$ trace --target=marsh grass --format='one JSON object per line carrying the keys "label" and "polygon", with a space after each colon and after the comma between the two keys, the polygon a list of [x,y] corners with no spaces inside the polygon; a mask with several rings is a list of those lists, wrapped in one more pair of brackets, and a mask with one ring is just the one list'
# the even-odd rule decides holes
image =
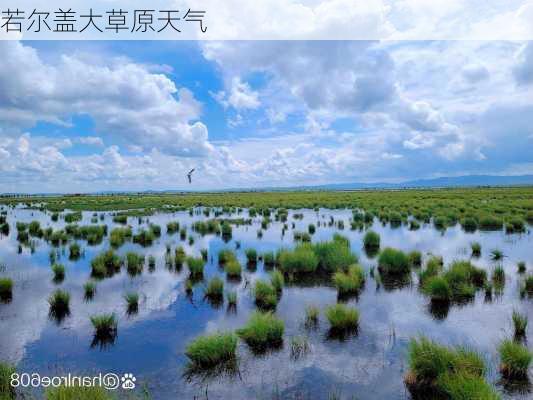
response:
{"label": "marsh grass", "polygon": [[514,327],[514,332],[515,338],[521,338],[525,337],[528,323],[528,318],[526,314],[523,314],[515,310],[513,310],[512,317],[512,319]]}
{"label": "marsh grass", "polygon": [[391,248],[385,248],[380,254],[378,260],[378,268],[382,274],[393,275],[401,275],[406,274],[410,271],[408,258],[406,254],[400,250],[395,249]]}
{"label": "marsh grass", "polygon": [[91,269],[92,267],[91,275],[95,278],[101,279],[107,277],[112,277],[115,273],[120,272],[123,262],[122,258],[113,252],[113,250],[108,250],[96,256],[91,262]]}
{"label": "marsh grass", "polygon": [[237,306],[238,297],[236,291],[231,291],[227,293],[227,296],[228,308],[233,309],[235,309]]}
{"label": "marsh grass", "polygon": [[139,294],[135,292],[127,292],[124,296],[124,300],[126,301],[126,305],[127,307],[126,312],[128,315],[132,315],[138,313],[139,307]]}
{"label": "marsh grass", "polygon": [[141,229],[137,234],[133,235],[132,239],[134,243],[136,243],[144,247],[147,247],[152,245],[156,238],[156,236],[153,231],[152,229],[144,230],[146,229]]}
{"label": "marsh grass", "polygon": [[267,313],[256,312],[253,313],[244,327],[237,330],[236,332],[239,337],[246,342],[249,347],[255,352],[262,353],[270,349],[278,348],[283,344],[284,322],[269,312]]}
{"label": "marsh grass", "polygon": [[374,231],[370,230],[368,231],[367,231],[363,239],[363,244],[366,250],[375,250],[379,249],[380,245],[380,235]]}
{"label": "marsh grass", "polygon": [[493,261],[498,261],[502,259],[503,259],[504,255],[502,251],[498,249],[494,249],[490,251],[490,256]]}
{"label": "marsh grass", "polygon": [[408,262],[411,267],[419,268],[422,264],[422,255],[420,251],[414,250],[407,254]]}
{"label": "marsh grass", "polygon": [[242,267],[237,259],[233,259],[229,261],[224,265],[224,269],[228,278],[228,279],[237,280],[241,278],[242,271]]}
{"label": "marsh grass", "polygon": [[136,276],[141,274],[144,268],[145,259],[144,255],[133,252],[127,252],[126,255],[126,261],[127,271],[130,276]]}
{"label": "marsh grass", "polygon": [[330,330],[329,335],[332,337],[344,337],[346,334],[357,331],[359,320],[359,313],[357,309],[341,304],[336,304],[326,308],[325,314],[330,326]]}
{"label": "marsh grass", "polygon": [[192,369],[210,369],[219,366],[224,363],[231,362],[236,360],[236,350],[238,338],[235,334],[219,332],[212,334],[198,337],[191,342],[186,348],[185,353],[190,360]]}
{"label": "marsh grass", "polygon": [[60,283],[64,280],[65,276],[65,269],[64,265],[60,264],[53,264],[51,268],[54,275],[52,280],[56,283]]}
{"label": "marsh grass", "polygon": [[319,320],[320,311],[318,307],[316,306],[311,305],[306,307],[305,314],[306,314],[305,319],[305,327],[308,328],[314,328],[318,326]]}
{"label": "marsh grass", "polygon": [[203,278],[203,277],[205,262],[201,257],[197,258],[190,256],[186,258],[188,268],[189,268],[190,277],[194,279],[199,279]]}
{"label": "marsh grass", "polygon": [[276,308],[278,301],[278,292],[274,286],[271,283],[258,279],[255,283],[253,291],[255,299],[255,303],[260,309],[267,310],[271,310]]}
{"label": "marsh grass", "polygon": [[108,391],[102,387],[97,386],[93,387],[75,386],[60,386],[58,387],[49,388],[45,390],[44,397],[47,400],[112,400],[115,398],[110,395]]}
{"label": "marsh grass", "polygon": [[257,252],[255,249],[251,248],[245,250],[245,254],[247,259],[247,262],[250,264],[256,264],[258,256],[257,257]]}
{"label": "marsh grass", "polygon": [[262,255],[264,266],[267,268],[271,268],[275,266],[276,262],[275,256],[274,252],[266,252]]}
{"label": "marsh grass", "polygon": [[117,248],[121,247],[126,241],[131,239],[132,237],[132,231],[131,227],[118,227],[120,228],[115,228],[111,231],[109,239],[111,247]]}
{"label": "marsh grass", "polygon": [[117,329],[118,325],[116,315],[113,313],[103,313],[105,314],[94,315],[89,318],[93,326],[94,330],[94,335],[92,345],[92,347],[98,345],[102,348],[114,343],[117,335],[118,330]]}
{"label": "marsh grass", "polygon": [[502,374],[505,378],[521,380],[527,378],[529,366],[531,363],[533,356],[526,346],[508,339],[502,342],[499,347],[499,351],[501,362],[500,369]]}
{"label": "marsh grass", "polygon": [[290,353],[291,359],[296,360],[300,359],[306,355],[310,352],[311,348],[308,337],[304,336],[292,336],[290,343]]}
{"label": "marsh grass", "polygon": [[517,265],[518,273],[522,274],[526,272],[526,263],[523,261],[521,261],[517,263]]}
{"label": "marsh grass", "polygon": [[[456,380],[464,373],[473,378],[480,378],[485,382],[483,378],[486,372],[486,368],[483,358],[477,353],[462,347],[452,348],[441,345],[424,337],[410,339],[408,350],[408,357],[409,371],[405,377],[405,383],[412,394],[417,398],[425,393],[439,398],[447,393],[455,387]],[[485,393],[484,385],[476,385],[468,392],[471,396],[464,399],[481,399],[480,393]]]}
{"label": "marsh grass", "polygon": [[312,250],[318,259],[320,269],[325,272],[335,272],[341,270],[346,270],[349,266],[358,263],[358,256],[350,250],[350,240],[340,234],[334,234],[332,241],[326,242],[320,242],[313,245]]}
{"label": "marsh grass", "polygon": [[16,373],[15,367],[11,365],[4,362],[0,362],[0,399],[5,400],[14,400],[16,397],[16,393],[15,389],[11,384],[11,378],[12,374]]}
{"label": "marsh grass", "polygon": [[204,294],[207,299],[213,304],[221,304],[223,300],[224,288],[224,284],[223,280],[219,277],[213,277],[208,283]]}
{"label": "marsh grass", "polygon": [[504,267],[500,265],[495,267],[492,273],[492,282],[493,282],[495,286],[499,286],[500,287],[504,285],[505,283],[505,272]]}
{"label": "marsh grass", "polygon": [[48,299],[49,307],[49,316],[54,319],[59,323],[67,316],[70,315],[70,295],[66,290],[56,289]]}
{"label": "marsh grass", "polygon": [[81,248],[79,244],[77,243],[72,243],[69,247],[69,259],[72,260],[76,260],[80,258],[81,254]]}
{"label": "marsh grass", "polygon": [[454,400],[469,400],[473,399],[494,400],[500,400],[501,398],[497,391],[482,377],[473,375],[466,373],[456,373],[454,374],[445,374],[438,380],[438,387],[440,391],[446,394],[446,398]]}
{"label": "marsh grass", "polygon": [[310,244],[302,244],[297,246],[294,250],[281,250],[279,253],[279,262],[281,270],[287,273],[295,274],[310,273],[315,272],[318,266],[319,260]]}
{"label": "marsh grass", "polygon": [[481,244],[478,242],[474,242],[472,243],[471,244],[471,248],[472,256],[475,257],[480,257],[481,255]]}
{"label": "marsh grass", "polygon": [[96,283],[93,281],[89,281],[84,284],[83,289],[84,287],[84,298],[87,302],[88,301],[93,299],[96,293]]}
{"label": "marsh grass", "polygon": [[339,295],[346,295],[357,294],[362,288],[365,282],[365,276],[362,267],[356,264],[349,267],[347,272],[341,271],[337,272],[333,274],[332,280],[334,285],[337,289]]}
{"label": "marsh grass", "polygon": [[0,300],[3,302],[10,302],[12,299],[13,281],[11,278],[3,277],[4,278],[0,278]]}

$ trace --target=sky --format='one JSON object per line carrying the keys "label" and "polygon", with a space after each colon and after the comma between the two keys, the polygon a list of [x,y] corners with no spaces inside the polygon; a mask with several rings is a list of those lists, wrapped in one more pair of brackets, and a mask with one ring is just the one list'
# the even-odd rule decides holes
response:
{"label": "sky", "polygon": [[[354,182],[399,182],[413,179],[476,174],[513,175],[533,174],[533,41],[440,41],[59,41],[0,41],[0,192],[88,192],[114,190],[197,190],[305,185]],[[195,167],[192,184],[188,183],[186,173]]]}

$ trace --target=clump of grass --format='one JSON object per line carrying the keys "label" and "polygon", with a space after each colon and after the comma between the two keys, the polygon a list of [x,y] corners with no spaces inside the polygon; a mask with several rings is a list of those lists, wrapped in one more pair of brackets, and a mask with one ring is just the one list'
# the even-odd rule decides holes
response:
{"label": "clump of grass", "polygon": [[[410,341],[408,349],[408,355],[409,371],[405,378],[405,382],[412,394],[423,393],[427,390],[427,395],[440,396],[447,393],[455,387],[456,379],[464,373],[473,378],[482,378],[486,372],[485,363],[479,354],[461,347],[457,348],[451,348],[443,346],[424,337],[418,339],[414,338]],[[465,399],[484,398],[486,397],[479,397],[479,388],[472,387],[472,397],[466,397]]]}
{"label": "clump of grass", "polygon": [[340,271],[335,273],[332,278],[334,286],[337,288],[339,295],[357,294],[361,289],[364,284],[365,280],[364,272],[361,266],[357,265],[351,265],[346,272]]}
{"label": "clump of grass", "polygon": [[48,400],[112,400],[115,398],[107,393],[109,392],[105,388],[98,386],[93,387],[83,386],[66,386],[62,385],[58,387],[49,388],[45,390],[45,399]]}
{"label": "clump of grass", "polygon": [[132,238],[132,232],[131,227],[126,227],[122,228],[118,227],[120,228],[115,228],[111,230],[110,237],[110,245],[116,248],[117,248],[123,245],[126,241]]}
{"label": "clump of grass", "polygon": [[11,384],[11,378],[12,374],[16,373],[15,367],[4,362],[0,362],[0,399],[5,400],[12,400],[16,399],[16,395],[15,388]]}
{"label": "clump of grass", "polygon": [[495,267],[492,274],[492,280],[495,285],[501,286],[505,284],[505,273],[504,268],[500,265],[496,267]]}
{"label": "clump of grass", "polygon": [[461,372],[462,373],[446,374],[439,379],[438,386],[439,390],[447,395],[447,398],[454,400],[467,400],[472,399],[495,400],[500,400],[500,396],[497,392],[483,377]]}
{"label": "clump of grass", "polygon": [[89,318],[95,330],[95,337],[103,339],[116,336],[118,323],[117,324],[117,319],[114,313],[103,313],[105,314],[94,315]]}
{"label": "clump of grass", "polygon": [[444,277],[440,276],[435,276],[428,278],[423,287],[423,292],[430,296],[432,301],[437,302],[449,302],[453,295],[452,291],[448,282]]}
{"label": "clump of grass", "polygon": [[285,272],[295,274],[315,272],[317,268],[319,260],[310,245],[303,244],[297,246],[293,251],[283,250],[279,252],[279,262],[281,270]]}
{"label": "clump of grass", "polygon": [[283,274],[278,270],[274,270],[274,271],[270,273],[270,279],[272,287],[276,290],[277,293],[281,293],[283,289],[285,282]]}
{"label": "clump of grass", "polygon": [[81,254],[81,249],[78,243],[72,243],[69,247],[69,259],[74,260],[76,260],[80,258]]}
{"label": "clump of grass", "polygon": [[284,326],[284,322],[271,313],[267,313],[255,312],[250,318],[245,326],[236,331],[238,336],[243,340],[255,351],[262,352],[268,349],[278,347],[283,343]]}
{"label": "clump of grass", "polygon": [[255,249],[251,248],[250,249],[246,249],[245,252],[246,257],[249,264],[256,264],[257,262],[257,252]]}
{"label": "clump of grass", "polygon": [[236,259],[235,253],[232,251],[228,249],[222,249],[218,252],[218,256],[219,264],[223,265],[228,262]]}
{"label": "clump of grass", "polygon": [[144,247],[151,246],[154,241],[155,241],[156,237],[152,229],[147,230],[143,229],[142,228],[139,232],[132,237],[134,243],[138,243],[140,245]]}
{"label": "clump of grass", "polygon": [[134,314],[138,312],[139,304],[139,294],[135,292],[129,292],[124,295],[125,302],[126,300],[127,310],[127,314]]}
{"label": "clump of grass", "polygon": [[227,293],[228,308],[236,308],[237,304],[238,297],[237,296],[237,292],[233,291],[231,291]]}
{"label": "clump of grass", "polygon": [[413,267],[420,267],[422,264],[422,255],[420,251],[414,250],[407,254],[408,261],[410,266]]}
{"label": "clump of grass", "polygon": [[92,281],[89,281],[84,284],[84,297],[86,300],[90,300],[95,297],[94,296],[96,292],[96,283]]}
{"label": "clump of grass", "polygon": [[480,257],[481,255],[481,244],[478,242],[474,242],[472,243],[471,244],[471,248],[472,256],[475,257]]}
{"label": "clump of grass", "polygon": [[514,328],[515,337],[520,338],[518,337],[523,337],[525,336],[528,323],[528,318],[526,314],[522,314],[519,312],[515,310],[513,310],[512,317]]}
{"label": "clump of grass", "polygon": [[113,252],[113,250],[108,250],[96,256],[91,262],[92,276],[96,278],[103,278],[107,276],[109,277],[120,271],[123,262],[122,258]]}
{"label": "clump of grass", "polygon": [[242,272],[242,268],[238,260],[236,259],[232,259],[232,260],[226,263],[224,267],[224,269],[226,273],[228,278],[233,279],[240,279]]}
{"label": "clump of grass", "polygon": [[508,339],[502,342],[499,347],[499,350],[501,361],[500,369],[504,377],[514,379],[527,379],[528,369],[533,357],[533,354],[528,350],[526,346]]}
{"label": "clump of grass", "polygon": [[309,224],[308,227],[308,232],[311,236],[312,235],[316,232],[316,226],[313,224]]}
{"label": "clump of grass", "polygon": [[255,302],[258,307],[262,309],[273,309],[277,306],[278,300],[278,293],[276,289],[273,285],[268,282],[261,280],[257,280],[255,283],[254,290]]}
{"label": "clump of grass", "polygon": [[190,360],[194,369],[208,369],[216,367],[228,362],[234,361],[236,358],[237,336],[232,333],[225,333],[220,332],[212,334],[198,337],[187,346],[185,353]]}
{"label": "clump of grass", "polygon": [[170,221],[172,222],[168,222],[166,226],[168,235],[169,234],[173,234],[179,231],[180,227],[180,225],[178,221]]}
{"label": "clump of grass", "polygon": [[131,276],[135,276],[141,274],[144,268],[145,259],[144,255],[133,252],[128,252],[126,255],[126,263],[128,272]]}
{"label": "clump of grass", "polygon": [[186,252],[185,251],[182,246],[178,246],[175,250],[174,262],[176,269],[180,270],[185,262],[187,258]]}
{"label": "clump of grass", "polygon": [[306,306],[306,311],[305,326],[308,327],[314,327],[318,325],[320,311],[318,307],[312,305],[307,307]]}
{"label": "clump of grass", "polygon": [[490,255],[491,253],[491,259],[495,261],[497,261],[503,259],[504,255],[502,251],[498,249],[492,249]]}
{"label": "clump of grass", "polygon": [[406,254],[400,250],[395,249],[391,248],[385,248],[380,254],[378,260],[378,267],[381,273],[391,275],[400,275],[408,273],[410,271],[408,258]]}
{"label": "clump of grass", "polygon": [[222,301],[223,297],[224,289],[224,284],[223,280],[219,277],[213,277],[208,283],[205,292],[205,297],[213,301]]}
{"label": "clump of grass", "polygon": [[318,258],[320,269],[327,272],[335,272],[339,270],[346,270],[349,266],[357,263],[358,259],[357,255],[353,253],[350,248],[350,240],[340,234],[335,234],[332,241],[316,243],[312,247],[312,249]]}
{"label": "clump of grass", "polygon": [[203,276],[205,262],[201,257],[197,258],[193,257],[187,257],[187,265],[189,269],[190,275],[191,278],[196,279],[201,279]]}
{"label": "clump of grass", "polygon": [[208,250],[206,249],[201,249],[200,251],[202,259],[205,261],[207,261],[208,257]]}
{"label": "clump of grass", "polygon": [[11,301],[12,297],[13,282],[11,278],[10,278],[4,277],[6,278],[0,278],[0,300],[5,301],[3,302]]}
{"label": "clump of grass", "polygon": [[53,264],[51,268],[54,275],[54,279],[53,277],[54,282],[58,283],[63,281],[65,277],[65,269],[64,265],[60,264]]}
{"label": "clump of grass", "polygon": [[69,306],[70,302],[70,294],[64,290],[58,289],[52,293],[48,300],[49,306],[49,314],[59,322],[66,316],[70,314],[70,310]]}
{"label": "clump of grass", "polygon": [[291,358],[296,360],[306,355],[310,351],[310,347],[308,338],[304,336],[295,336],[291,338]]}
{"label": "clump of grass", "polygon": [[367,231],[363,239],[363,242],[365,249],[375,250],[380,248],[380,235],[374,231],[370,230],[368,231]]}
{"label": "clump of grass", "polygon": [[523,261],[521,261],[517,263],[518,273],[522,274],[526,272],[526,263]]}
{"label": "clump of grass", "polygon": [[276,262],[274,252],[264,252],[262,257],[263,257],[264,266],[270,268],[274,266]]}
{"label": "clump of grass", "polygon": [[330,325],[330,330],[337,332],[345,332],[357,329],[359,321],[359,313],[357,309],[347,306],[343,304],[337,304],[327,307],[325,313]]}

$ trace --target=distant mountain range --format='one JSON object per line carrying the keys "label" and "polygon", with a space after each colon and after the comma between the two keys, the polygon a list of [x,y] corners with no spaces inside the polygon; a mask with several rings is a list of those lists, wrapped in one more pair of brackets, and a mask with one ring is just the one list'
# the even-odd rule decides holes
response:
{"label": "distant mountain range", "polygon": [[533,185],[533,175],[507,176],[479,175],[466,175],[468,176],[446,177],[442,177],[430,179],[423,179],[406,181],[398,183],[351,183],[331,184],[311,186],[306,186],[298,187],[298,189],[312,189],[335,190],[380,189],[389,188],[393,189],[410,188],[437,188],[460,187],[497,186],[516,186]]}

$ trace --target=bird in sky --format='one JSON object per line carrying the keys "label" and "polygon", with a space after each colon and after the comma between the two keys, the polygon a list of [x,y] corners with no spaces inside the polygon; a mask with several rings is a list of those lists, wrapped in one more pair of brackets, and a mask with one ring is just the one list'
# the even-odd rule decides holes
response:
{"label": "bird in sky", "polygon": [[187,175],[189,183],[192,183],[192,174],[195,170],[194,168],[190,170]]}

